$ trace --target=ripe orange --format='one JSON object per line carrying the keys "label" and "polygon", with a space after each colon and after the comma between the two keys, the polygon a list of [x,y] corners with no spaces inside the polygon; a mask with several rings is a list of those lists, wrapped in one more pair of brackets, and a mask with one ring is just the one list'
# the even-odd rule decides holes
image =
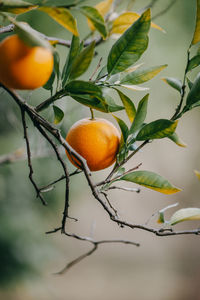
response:
{"label": "ripe orange", "polygon": [[[86,159],[88,166],[91,171],[96,171],[101,170],[108,167],[114,163],[119,148],[120,140],[120,134],[117,128],[110,122],[104,119],[98,118],[94,119],[84,119],[80,120],[73,125],[70,129],[66,137],[66,141],[73,147],[76,152]],[[74,158],[72,159],[67,151],[65,151],[70,161],[77,167],[78,167],[74,161],[79,162]]]}
{"label": "ripe orange", "polygon": [[0,44],[0,82],[9,88],[26,90],[33,89],[43,86],[48,80],[52,72],[53,68],[53,56],[50,50],[46,48],[40,47],[30,47],[25,44],[17,35],[13,35],[4,39]]}

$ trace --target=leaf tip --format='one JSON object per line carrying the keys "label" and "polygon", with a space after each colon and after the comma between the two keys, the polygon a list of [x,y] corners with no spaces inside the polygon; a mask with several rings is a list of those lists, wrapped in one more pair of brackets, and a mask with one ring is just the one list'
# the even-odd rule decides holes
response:
{"label": "leaf tip", "polygon": [[194,172],[197,178],[200,180],[200,172],[198,170],[194,170]]}

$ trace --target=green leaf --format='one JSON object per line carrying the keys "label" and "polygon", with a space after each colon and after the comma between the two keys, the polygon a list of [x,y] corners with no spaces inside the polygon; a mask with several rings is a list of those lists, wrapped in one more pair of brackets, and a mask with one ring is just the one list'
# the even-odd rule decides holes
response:
{"label": "green leaf", "polygon": [[107,66],[106,66],[102,67],[102,68],[98,74],[96,80],[100,80],[101,78],[103,78],[101,79],[106,78],[107,74]]}
{"label": "green leaf", "polygon": [[102,36],[105,39],[107,36],[107,31],[106,26],[104,20],[104,19],[97,9],[93,7],[88,6],[84,6],[79,8],[82,13],[91,21],[93,25],[99,32]]}
{"label": "green leaf", "polygon": [[9,16],[8,18],[15,26],[15,31],[22,40],[23,40],[25,44],[29,45],[31,47],[35,47],[37,46],[46,48],[52,51],[52,48],[49,42],[44,39],[37,31],[30,27],[30,25],[24,22],[19,22]]}
{"label": "green leaf", "polygon": [[16,14],[21,14],[33,9],[37,8],[38,7],[27,2],[18,0],[6,0],[2,1],[0,0],[0,11]]}
{"label": "green leaf", "polygon": [[147,110],[148,100],[149,94],[147,94],[140,100],[136,113],[135,118],[131,126],[130,131],[131,134],[135,134],[141,127],[143,123],[145,120],[147,114]]}
{"label": "green leaf", "polygon": [[159,212],[158,215],[157,223],[161,224],[164,223],[165,223],[164,214],[163,212]]}
{"label": "green leaf", "polygon": [[123,93],[117,89],[115,89],[117,92],[124,106],[128,117],[131,123],[132,123],[135,117],[136,113],[136,109],[134,104],[128,96],[127,96]]}
{"label": "green leaf", "polygon": [[123,175],[125,171],[125,168],[123,167],[119,167],[117,170],[116,177]]}
{"label": "green leaf", "polygon": [[200,65],[200,55],[197,55],[193,57],[189,62],[188,66],[187,71],[189,71],[195,68]]}
{"label": "green leaf", "polygon": [[115,112],[119,111],[124,110],[124,107],[119,105],[115,103],[114,99],[109,95],[107,94],[103,94],[103,96],[108,106],[108,112]]}
{"label": "green leaf", "polygon": [[181,190],[174,186],[161,176],[155,173],[148,171],[134,171],[119,178],[118,180],[123,180],[133,182],[135,183],[146,187],[165,194],[172,194],[180,191]]}
{"label": "green leaf", "polygon": [[125,70],[136,62],[141,56],[147,48],[148,44],[148,36],[147,36],[150,26],[150,9],[149,9],[143,13],[140,18],[129,27],[125,32],[116,42],[112,47],[109,53],[107,65],[108,73],[112,75],[121,72]]}
{"label": "green leaf", "polygon": [[60,57],[57,51],[55,51],[54,54],[54,67],[55,73],[57,77],[57,87],[59,86],[61,74],[60,71]]}
{"label": "green leaf", "polygon": [[175,212],[172,216],[169,222],[170,225],[174,225],[181,222],[191,220],[200,220],[200,208],[184,208]]}
{"label": "green leaf", "polygon": [[100,88],[96,85],[91,82],[87,81],[76,80],[70,82],[65,86],[65,90],[66,94],[70,96],[77,101],[82,104],[101,111],[104,112],[108,112],[108,106],[102,94],[102,92]]}
{"label": "green leaf", "polygon": [[80,42],[80,40],[78,36],[73,35],[72,37],[70,49],[64,66],[62,74],[62,86],[64,87],[68,79],[72,64],[77,56],[79,52]]}
{"label": "green leaf", "polygon": [[117,122],[121,130],[123,138],[123,142],[125,143],[127,139],[129,134],[129,130],[127,126],[124,121],[117,117],[113,115],[113,116]]}
{"label": "green leaf", "polygon": [[193,82],[187,77],[186,77],[189,89],[191,90],[192,86],[193,86]]}
{"label": "green leaf", "polygon": [[39,10],[44,12],[46,13],[58,23],[62,26],[68,30],[74,34],[72,35],[78,36],[79,34],[77,28],[77,24],[75,19],[72,15],[70,11],[66,8],[54,7],[40,7]]}
{"label": "green leaf", "polygon": [[146,140],[159,139],[171,136],[174,132],[177,126],[178,121],[175,121],[175,122],[165,119],[159,119],[144,126],[139,132],[136,137],[136,140]]}
{"label": "green leaf", "polygon": [[25,7],[23,6],[27,7],[31,5],[29,4],[31,3],[19,0],[0,0],[0,9],[5,8],[3,7],[8,7],[13,8],[11,7],[15,8],[17,7],[21,8],[19,7]]}
{"label": "green leaf", "polygon": [[199,42],[200,40],[200,0],[196,0],[197,9],[196,16],[196,24],[194,33],[193,37],[192,42],[193,45]]}
{"label": "green leaf", "polygon": [[55,75],[55,71],[54,69],[49,79],[45,85],[43,87],[44,89],[49,90],[52,92],[53,90],[53,84],[55,79],[56,73]]}
{"label": "green leaf", "polygon": [[100,97],[102,96],[102,92],[100,88],[98,86],[91,82],[89,81],[75,80],[70,82],[66,85],[65,90],[66,91],[72,94],[81,95],[87,94],[88,95],[98,96]]}
{"label": "green leaf", "polygon": [[170,77],[166,77],[161,79],[163,80],[163,81],[175,89],[181,93],[182,88],[182,84],[181,80],[180,80],[176,78]]}
{"label": "green leaf", "polygon": [[137,85],[145,82],[148,81],[154,77],[162,70],[168,66],[166,65],[160,65],[162,66],[157,66],[149,68],[145,70],[137,70],[133,72],[128,74],[123,78],[120,81],[121,84],[130,84]]}
{"label": "green leaf", "polygon": [[187,146],[179,137],[176,133],[175,131],[172,135],[171,135],[167,137],[179,146],[182,147],[187,147]]}
{"label": "green leaf", "polygon": [[74,60],[71,66],[71,68],[69,76],[70,79],[74,79],[81,76],[88,68],[92,60],[94,53],[95,41],[93,41],[90,45],[83,50]]}
{"label": "green leaf", "polygon": [[60,123],[62,120],[64,116],[64,112],[58,107],[54,105],[53,104],[54,116],[54,124],[56,124],[56,125]]}
{"label": "green leaf", "polygon": [[77,5],[85,1],[86,0],[56,0],[56,3],[55,0],[43,0],[35,1],[37,0],[33,1],[36,2],[38,4],[45,6],[62,6],[69,7]]}
{"label": "green leaf", "polygon": [[186,101],[186,105],[189,107],[190,107],[200,100],[200,73],[199,73],[196,78],[190,91],[188,94]]}

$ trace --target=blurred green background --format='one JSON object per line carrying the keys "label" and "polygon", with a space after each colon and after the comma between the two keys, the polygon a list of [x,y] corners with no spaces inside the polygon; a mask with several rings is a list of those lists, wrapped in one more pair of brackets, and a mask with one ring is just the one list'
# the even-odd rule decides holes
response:
{"label": "blurred green background", "polygon": [[[128,245],[102,245],[94,255],[77,265],[63,276],[56,276],[52,274],[61,269],[68,262],[89,249],[90,245],[62,236],[58,233],[53,235],[45,235],[45,231],[50,230],[60,225],[64,201],[64,182],[58,183],[55,189],[44,194],[49,205],[44,208],[35,196],[35,192],[28,179],[28,169],[26,161],[19,159],[16,163],[0,164],[0,299],[5,300],[94,300],[106,299],[113,300],[152,300],[179,300],[200,299],[200,267],[199,236],[156,237],[150,233],[137,230],[122,229],[111,222],[105,212],[91,195],[83,174],[72,177],[70,184],[70,215],[79,219],[78,223],[68,219],[67,226],[68,231],[99,239],[122,238],[140,242],[142,246],[138,248]],[[179,202],[179,207],[199,207],[200,184],[194,174],[194,169],[200,170],[199,108],[188,113],[180,120],[177,131],[188,147],[184,148],[177,147],[174,143],[166,139],[152,143],[142,150],[128,165],[131,166],[143,162],[142,168],[159,173],[184,190],[182,192],[171,196],[164,195],[143,188],[140,194],[127,193],[122,191],[109,192],[111,201],[117,208],[123,218],[135,223],[144,224],[153,213],[172,203]],[[149,48],[139,61],[148,66],[168,63],[168,68],[144,86],[150,87],[150,95],[148,121],[171,117],[179,101],[179,93],[166,85],[160,78],[166,76],[178,77],[182,79],[186,61],[186,52],[191,40],[195,22],[195,0],[177,0],[171,9],[164,15],[156,19],[156,23],[165,29],[166,34],[151,28]],[[0,157],[13,152],[20,157],[24,156],[24,142],[19,111],[15,104],[5,91],[0,90],[0,136],[1,140]],[[28,123],[30,140],[33,156],[34,177],[41,186],[46,184],[60,176],[62,171],[48,145],[35,130],[30,122]],[[68,39],[72,36],[63,28],[41,12],[32,11],[19,17],[20,20],[28,21],[34,28],[48,35]],[[64,136],[74,122],[89,115],[89,109],[80,105],[71,99],[63,99],[57,103],[67,112],[61,127]],[[88,79],[101,56],[106,63],[107,54],[114,40],[110,39],[97,48],[98,55],[83,78]],[[49,97],[49,93],[42,88],[32,92],[22,92],[23,97],[34,106]],[[78,27],[82,37],[88,33],[87,20],[75,12],[78,19]],[[153,10],[153,16],[171,2],[166,0],[158,0]],[[176,225],[176,229],[199,228],[199,221]],[[137,11],[149,4],[146,0],[135,0],[132,10]],[[145,93],[126,91],[137,104]],[[63,65],[68,51],[65,47],[57,46]],[[110,169],[93,174],[96,179],[103,179]],[[125,9],[128,1],[122,1],[121,12]],[[52,110],[44,115],[52,121]],[[111,117],[98,112],[96,115],[111,119]],[[168,217],[178,208],[174,208],[167,213]],[[84,3],[94,5],[97,1],[88,1]],[[156,220],[152,219],[151,225],[156,227]],[[189,76],[193,79],[196,71]],[[70,170],[74,170],[72,166],[68,163]],[[124,113],[118,114],[125,119]],[[6,35],[1,35],[1,40]]]}

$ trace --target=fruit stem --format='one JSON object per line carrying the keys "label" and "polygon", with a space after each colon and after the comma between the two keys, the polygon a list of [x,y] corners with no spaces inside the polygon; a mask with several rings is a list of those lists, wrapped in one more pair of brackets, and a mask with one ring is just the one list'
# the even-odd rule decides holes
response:
{"label": "fruit stem", "polygon": [[94,114],[94,112],[92,108],[90,108],[91,116],[91,120],[94,120],[95,119]]}

